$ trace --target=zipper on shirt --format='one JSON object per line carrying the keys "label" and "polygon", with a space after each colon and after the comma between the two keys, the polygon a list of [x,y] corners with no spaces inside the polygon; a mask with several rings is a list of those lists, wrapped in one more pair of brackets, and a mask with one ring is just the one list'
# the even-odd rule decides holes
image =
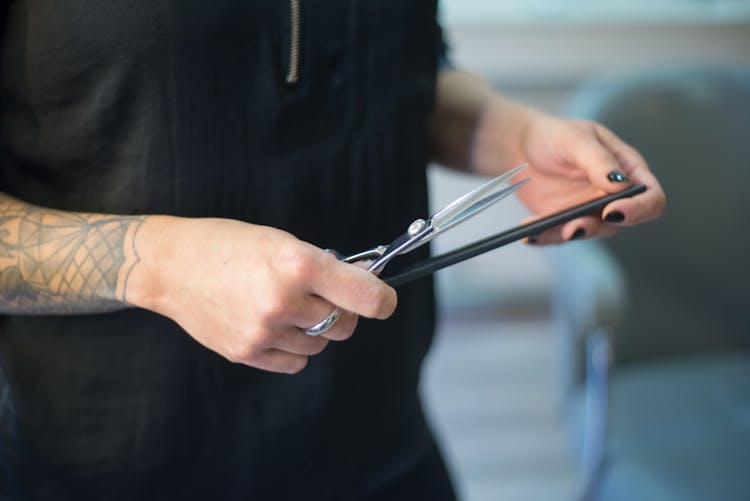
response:
{"label": "zipper on shirt", "polygon": [[289,6],[289,30],[288,37],[289,47],[286,80],[287,84],[292,85],[297,84],[299,80],[300,58],[301,32],[302,15],[301,10],[301,4],[302,0],[288,0]]}

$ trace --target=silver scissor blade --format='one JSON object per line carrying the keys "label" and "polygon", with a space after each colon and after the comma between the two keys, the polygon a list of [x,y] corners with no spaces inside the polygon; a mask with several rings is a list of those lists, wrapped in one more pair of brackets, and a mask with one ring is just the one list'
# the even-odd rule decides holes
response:
{"label": "silver scissor blade", "polygon": [[509,180],[527,166],[523,164],[508,172],[489,181],[459,198],[434,214],[429,220],[437,229],[448,228],[488,207],[508,195],[509,193],[505,191],[509,186]]}
{"label": "silver scissor blade", "polygon": [[[425,221],[420,220],[425,226],[426,230],[417,235],[413,235],[407,239],[408,232],[400,237],[398,246],[391,245],[386,253],[388,257],[383,260],[383,264],[398,255],[410,252],[448,230],[474,216],[511,194],[531,180],[525,179],[514,184],[508,185],[507,181],[527,165],[524,164],[503,175],[496,178],[463,196]],[[448,213],[446,209],[461,201],[460,211],[455,208]],[[467,203],[466,196],[471,196],[471,203]]]}
{"label": "silver scissor blade", "polygon": [[368,270],[377,273],[394,257],[407,253],[425,244],[446,230],[472,217],[506,197],[527,183],[530,179],[526,179],[511,185],[507,184],[512,177],[526,167],[525,163],[508,172],[489,181],[459,198],[427,219],[414,221],[407,232],[401,235],[391,242],[371,264]]}
{"label": "silver scissor blade", "polygon": [[455,215],[451,220],[447,221],[440,226],[436,225],[435,233],[439,233],[476,215],[513,193],[521,187],[531,180],[526,178],[480,200],[473,205],[467,208],[462,212]]}
{"label": "silver scissor blade", "polygon": [[456,220],[463,220],[465,212],[471,213],[471,208],[497,192],[501,191],[507,187],[510,179],[526,167],[528,164],[522,164],[517,167],[507,172],[488,181],[471,191],[463,195],[432,215],[428,220],[437,228],[449,227],[456,223]]}

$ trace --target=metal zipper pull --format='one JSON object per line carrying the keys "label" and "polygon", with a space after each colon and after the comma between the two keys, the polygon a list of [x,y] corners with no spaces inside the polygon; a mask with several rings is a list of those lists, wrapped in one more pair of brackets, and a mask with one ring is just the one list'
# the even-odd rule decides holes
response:
{"label": "metal zipper pull", "polygon": [[290,18],[289,39],[289,56],[286,80],[286,84],[296,84],[299,79],[300,48],[301,34],[301,0],[289,0],[289,14]]}

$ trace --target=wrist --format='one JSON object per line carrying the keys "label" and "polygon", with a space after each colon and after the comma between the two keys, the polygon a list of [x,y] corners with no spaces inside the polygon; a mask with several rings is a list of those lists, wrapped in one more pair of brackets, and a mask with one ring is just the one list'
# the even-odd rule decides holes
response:
{"label": "wrist", "polygon": [[118,280],[122,291],[122,297],[127,304],[154,311],[158,311],[164,292],[164,276],[167,272],[170,261],[171,234],[179,224],[180,218],[169,216],[143,216],[138,223],[132,225],[126,238],[131,250],[132,265],[125,267]]}
{"label": "wrist", "polygon": [[482,112],[471,147],[471,169],[480,174],[493,176],[526,161],[526,155],[524,151],[524,145],[529,134],[529,130],[542,114],[536,110],[498,95],[489,101]]}

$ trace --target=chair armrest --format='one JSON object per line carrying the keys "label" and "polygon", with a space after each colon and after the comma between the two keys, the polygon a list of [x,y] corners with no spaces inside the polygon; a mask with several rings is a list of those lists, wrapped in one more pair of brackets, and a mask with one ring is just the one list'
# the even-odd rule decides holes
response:
{"label": "chair armrest", "polygon": [[550,257],[556,273],[552,305],[552,320],[556,343],[558,343],[559,365],[561,387],[560,394],[563,400],[567,398],[571,391],[585,380],[586,360],[585,356],[587,339],[594,332],[602,328],[606,328],[615,331],[623,314],[626,297],[626,283],[623,271],[614,257],[601,243],[595,241],[570,242],[550,251]]}

